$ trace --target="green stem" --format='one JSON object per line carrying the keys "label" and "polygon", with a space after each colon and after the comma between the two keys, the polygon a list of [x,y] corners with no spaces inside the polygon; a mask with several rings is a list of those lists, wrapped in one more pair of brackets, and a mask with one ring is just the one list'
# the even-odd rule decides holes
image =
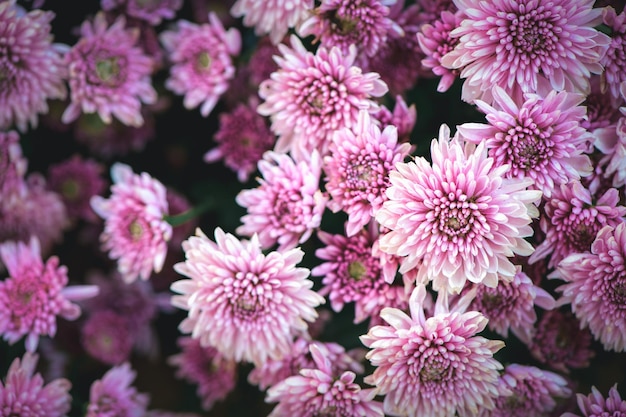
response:
{"label": "green stem", "polygon": [[197,217],[209,209],[213,207],[215,203],[213,199],[209,199],[204,201],[200,204],[184,212],[174,215],[168,215],[164,216],[164,220],[168,222],[172,227],[176,227],[181,225]]}

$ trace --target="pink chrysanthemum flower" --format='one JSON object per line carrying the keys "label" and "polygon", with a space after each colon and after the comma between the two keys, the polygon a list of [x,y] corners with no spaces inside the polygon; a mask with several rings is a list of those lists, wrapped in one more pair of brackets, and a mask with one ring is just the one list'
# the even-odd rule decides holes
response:
{"label": "pink chrysanthemum flower", "polygon": [[236,229],[237,233],[246,236],[257,234],[262,247],[267,249],[278,242],[279,250],[290,249],[308,240],[314,230],[319,227],[328,198],[323,194],[319,187],[321,172],[321,159],[315,150],[308,161],[295,162],[289,155],[268,151],[257,165],[262,177],[258,179],[260,184],[258,188],[241,191],[236,198],[236,202],[247,209],[247,214],[240,218],[243,224]]}
{"label": "pink chrysanthemum flower", "polygon": [[339,376],[335,371],[330,358],[325,356],[323,350],[319,349],[317,345],[311,345],[310,350],[315,367],[300,370],[299,375],[291,376],[268,389],[266,400],[267,403],[279,402],[268,417],[314,417],[323,415],[342,416],[384,417],[382,404],[374,399],[377,393],[375,389],[363,389],[355,382],[356,374],[351,371],[345,371]]}
{"label": "pink chrysanthemum flower", "polygon": [[81,308],[73,302],[92,297],[97,293],[97,286],[68,286],[67,267],[59,265],[58,257],[51,257],[44,263],[42,259],[39,242],[36,237],[32,237],[28,245],[24,243],[10,241],[0,244],[0,257],[9,274],[8,278],[0,282],[0,335],[12,345],[26,335],[26,350],[32,353],[36,350],[40,336],[55,336],[57,328],[57,315],[67,320],[75,320],[81,315]]}
{"label": "pink chrysanthemum flower", "polygon": [[219,113],[219,129],[213,137],[218,146],[204,155],[204,162],[213,162],[222,159],[226,166],[237,173],[237,177],[240,182],[246,182],[252,173],[256,171],[258,162],[262,159],[264,153],[273,148],[276,140],[267,123],[267,119],[256,113],[257,101],[251,99],[248,104],[239,103],[232,111]]}
{"label": "pink chrysanthemum flower", "polygon": [[500,377],[501,383],[506,385],[513,394],[496,397],[495,402],[496,406],[491,410],[481,410],[477,416],[482,417],[551,417],[557,406],[557,400],[569,397],[571,392],[567,385],[567,381],[558,374],[531,366],[516,364],[511,364],[505,367],[504,372]]}
{"label": "pink chrysanthemum flower", "polygon": [[188,337],[179,337],[177,343],[182,351],[168,358],[167,363],[176,368],[176,377],[197,386],[197,394],[202,402],[202,409],[209,411],[216,402],[225,399],[235,387],[237,378],[237,363],[231,359],[227,359],[211,346],[201,347],[199,340]]}
{"label": "pink chrysanthemum flower", "polygon": [[587,93],[589,87],[588,80],[592,72],[598,74],[604,71],[600,63],[609,43],[609,37],[593,28],[601,22],[601,9],[593,8],[594,0],[577,0],[573,3],[569,0],[539,0],[520,2],[513,0],[498,0],[490,3],[480,0],[453,0],[464,16],[459,27],[451,32],[451,36],[459,38],[459,44],[442,58],[442,65],[448,68],[461,70],[460,76],[465,79],[463,86],[463,99],[469,103],[479,98],[490,103],[490,91],[494,85],[501,86],[511,97],[518,97],[526,91],[544,96],[551,90]]}
{"label": "pink chrysanthemum flower", "polygon": [[100,3],[103,10],[110,11],[117,9],[121,10],[126,15],[139,20],[145,21],[153,26],[159,25],[163,19],[173,19],[177,11],[183,6],[183,0],[160,0],[156,1],[134,0],[101,0]]}
{"label": "pink chrysanthemum flower", "polygon": [[81,345],[89,356],[107,365],[118,365],[130,359],[130,357],[134,342],[134,334],[133,334],[127,318],[112,310],[106,310],[98,311],[91,313],[81,328],[80,333],[80,337]]}
{"label": "pink chrysanthemum flower", "polygon": [[535,251],[529,258],[529,262],[532,263],[550,256],[548,268],[556,267],[562,259],[573,253],[588,252],[599,230],[606,225],[615,226],[624,221],[623,217],[626,216],[626,207],[619,205],[619,192],[615,189],[610,189],[596,200],[586,188],[579,181],[574,181],[568,184],[562,184],[559,188],[555,189],[552,196],[545,204],[540,223],[541,230],[546,234],[545,238],[537,247]]}
{"label": "pink chrysanthemum flower", "polygon": [[396,163],[404,160],[411,150],[410,143],[398,144],[397,129],[393,126],[388,126],[382,131],[370,117],[368,111],[361,111],[353,128],[344,128],[334,132],[329,147],[329,154],[324,157],[324,171],[326,175],[326,189],[331,198],[328,202],[328,207],[334,212],[345,211],[348,215],[346,230],[348,236],[353,236],[367,225],[386,199],[385,192],[389,185],[389,172],[393,170]]}
{"label": "pink chrysanthemum flower", "polygon": [[385,395],[384,404],[386,413],[395,416],[416,416],[447,417],[455,415],[477,415],[479,408],[490,409],[494,407],[494,397],[508,393],[506,389],[499,385],[498,372],[503,366],[492,356],[504,346],[504,342],[489,340],[476,335],[486,327],[487,319],[477,311],[465,311],[468,300],[464,296],[451,310],[442,299],[446,297],[438,297],[433,316],[426,319],[423,306],[427,293],[425,286],[419,284],[411,295],[410,304],[410,316],[395,308],[384,308],[380,315],[389,325],[371,327],[367,335],[361,336],[361,341],[371,349],[366,356],[375,368],[374,372],[364,380],[368,383],[376,386],[380,395]]}
{"label": "pink chrysanthemum flower", "polygon": [[401,95],[397,95],[395,98],[395,102],[393,112],[389,110],[385,105],[381,106],[379,111],[374,114],[373,117],[380,122],[383,127],[390,125],[396,126],[397,132],[398,142],[402,143],[406,142],[410,142],[410,136],[415,126],[417,119],[417,114],[415,104],[408,106]]}
{"label": "pink chrysanthemum flower", "polygon": [[90,387],[89,403],[87,407],[86,417],[104,417],[111,416],[142,417],[146,411],[149,400],[148,394],[140,393],[131,385],[135,378],[136,374],[127,362],[121,365],[116,366],[108,370],[100,380],[96,380]]}
{"label": "pink chrysanthemum flower", "polygon": [[[591,392],[588,396],[578,393],[577,398],[578,407],[582,413],[583,417],[598,417],[603,416],[618,417],[622,417],[626,416],[626,400],[622,400],[617,388],[617,383],[610,388],[608,398],[603,397],[599,390],[593,385],[591,389]],[[566,412],[560,417],[582,417],[577,414]]]}
{"label": "pink chrysanthemum flower", "polygon": [[418,278],[423,282],[432,278],[435,291],[444,288],[451,292],[459,292],[467,280],[495,287],[499,279],[510,281],[517,271],[508,258],[514,254],[529,255],[534,248],[523,238],[532,235],[531,217],[536,215],[536,208],[531,204],[541,196],[539,191],[525,190],[531,181],[502,179],[508,166],[494,167],[494,160],[488,156],[483,142],[476,147],[449,139],[449,128],[442,124],[438,140],[434,139],[431,144],[432,167],[423,156],[407,163],[398,163],[390,175],[391,186],[387,190],[388,199],[376,214],[376,221],[391,231],[380,237],[379,248],[384,252],[405,258],[400,269],[401,274],[415,268],[421,262]]}
{"label": "pink chrysanthemum flower", "polygon": [[237,0],[231,9],[231,14],[235,17],[243,17],[243,24],[248,27],[254,27],[256,36],[268,35],[273,44],[279,44],[288,32],[290,28],[294,28],[297,24],[306,18],[313,9],[314,5],[314,0],[293,0],[287,3],[282,0],[269,0],[265,1],[247,0]]}
{"label": "pink chrysanthemum flower", "polygon": [[336,47],[329,49],[322,47],[318,48],[315,54],[309,52],[295,35],[290,38],[291,48],[283,44],[277,46],[283,56],[274,57],[280,69],[273,73],[271,78],[262,82],[259,88],[259,96],[265,100],[257,109],[262,116],[270,116],[272,123],[272,129],[279,137],[275,150],[279,152],[291,151],[296,157],[304,159],[309,156],[313,149],[317,149],[322,155],[326,154],[332,132],[345,127],[350,128],[356,123],[360,109],[372,113],[378,110],[378,105],[370,98],[383,96],[387,91],[387,86],[376,73],[363,73],[359,67],[353,66],[356,55],[356,47],[350,48],[350,53],[344,54]]}
{"label": "pink chrysanthemum flower", "polygon": [[43,378],[39,373],[35,373],[39,355],[26,352],[21,360],[17,358],[12,361],[4,382],[0,381],[0,413],[4,416],[60,417],[65,417],[71,409],[72,400],[69,392],[71,388],[71,382],[64,378],[56,379],[45,385]]}
{"label": "pink chrysanthemum flower", "polygon": [[585,96],[573,93],[552,91],[544,98],[528,93],[523,103],[518,104],[502,89],[496,86],[492,90],[494,107],[481,100],[476,100],[475,104],[484,113],[489,124],[466,123],[457,127],[460,134],[467,140],[474,143],[485,142],[489,152],[489,156],[493,158],[497,167],[506,164],[511,168],[504,174],[508,178],[531,178],[534,182],[533,187],[542,191],[545,197],[550,197],[553,189],[572,180],[588,175],[592,172],[591,160],[584,153],[593,139],[580,124],[585,116],[586,110],[581,104]]}
{"label": "pink chrysanthemum flower", "polygon": [[593,134],[596,129],[609,127],[615,125],[619,119],[620,115],[619,108],[613,105],[610,92],[605,90],[605,83],[601,75],[593,75],[590,80],[591,85],[589,94],[586,97],[583,105],[586,109],[586,116],[581,122],[581,126]]}
{"label": "pink chrysanthemum flower", "polygon": [[136,45],[139,35],[138,28],[126,29],[124,17],[118,17],[113,24],[109,26],[103,13],[98,13],[92,22],[86,20],[80,27],[81,38],[66,55],[66,62],[69,68],[69,81],[71,102],[63,114],[62,119],[64,123],[69,123],[77,119],[81,113],[97,113],[104,123],[111,123],[113,116],[126,125],[139,126],[144,123],[141,111],[142,103],[151,104],[156,102],[157,94],[151,83],[151,74],[153,70],[153,61]]}
{"label": "pink chrysanthemum flower", "polygon": [[278,66],[273,57],[280,53],[276,45],[272,44],[267,38],[261,38],[257,43],[246,66],[249,72],[249,80],[256,89],[265,80],[270,78],[271,73],[277,71]]}
{"label": "pink chrysanthemum flower", "polygon": [[591,247],[591,253],[581,253],[569,255],[558,264],[557,269],[549,278],[558,278],[567,282],[556,289],[563,294],[558,303],[564,304],[571,303],[572,310],[583,326],[588,326],[595,338],[601,342],[606,350],[611,350],[620,352],[626,350],[626,314],[623,309],[626,302],[625,290],[626,286],[626,223],[622,222],[615,227],[611,226],[604,226],[598,233]]}
{"label": "pink chrysanthemum flower", "polygon": [[172,234],[172,226],[163,219],[168,213],[165,186],[146,173],[135,174],[130,166],[117,162],[111,169],[111,175],[113,182],[111,189],[111,196],[107,199],[100,196],[94,196],[91,201],[92,208],[106,222],[100,238],[103,250],[108,251],[111,259],[117,260],[118,270],[126,282],[131,282],[138,278],[147,280],[153,272],[160,272],[167,253],[167,243]]}
{"label": "pink chrysanthemum flower", "polygon": [[162,32],[160,36],[160,40],[167,52],[168,57],[171,62],[170,75],[165,84],[168,89],[179,95],[184,95],[183,105],[187,109],[192,109],[200,106],[200,114],[205,117],[209,115],[222,95],[228,88],[230,80],[234,77],[235,71],[232,58],[241,52],[241,36],[237,28],[230,28],[227,32],[215,13],[209,13],[209,23],[198,24],[184,20],[179,20],[175,29]]}
{"label": "pink chrysanthemum flower", "polygon": [[598,129],[594,133],[595,140],[594,145],[601,152],[602,156],[597,165],[603,178],[612,186],[616,188],[622,188],[626,183],[626,116],[622,116],[614,126]]}
{"label": "pink chrysanthemum flower", "polygon": [[186,260],[173,266],[176,272],[190,278],[173,282],[171,290],[179,294],[172,298],[172,305],[189,311],[188,317],[178,326],[183,333],[192,333],[192,337],[199,338],[203,346],[213,346],[226,358],[262,364],[266,359],[279,359],[290,353],[294,336],[307,329],[307,322],[313,322],[317,316],[315,308],[324,302],[324,298],[312,290],[313,282],[308,279],[309,269],[295,267],[305,254],[298,248],[282,252],[272,252],[264,256],[258,237],[254,235],[251,240],[241,240],[217,227],[215,231],[215,242],[210,240],[197,228],[196,235],[183,242]]}
{"label": "pink chrysanthemum flower", "polygon": [[62,55],[67,47],[52,43],[51,22],[55,16],[54,12],[40,10],[26,11],[16,4],[15,0],[0,2],[0,80],[0,130],[9,129],[13,124],[22,132],[27,130],[28,126],[36,127],[38,123],[38,114],[48,112],[47,99],[64,99],[66,94],[65,80],[67,76],[67,68],[64,64]]}
{"label": "pink chrysanthemum flower", "polygon": [[626,78],[626,40],[626,11],[622,11],[618,16],[614,7],[609,6],[602,8],[602,23],[609,27],[611,40],[607,50],[600,62],[604,68],[604,72],[602,74],[605,85],[613,99],[613,103],[618,105],[622,103],[623,99],[620,92],[620,85]]}

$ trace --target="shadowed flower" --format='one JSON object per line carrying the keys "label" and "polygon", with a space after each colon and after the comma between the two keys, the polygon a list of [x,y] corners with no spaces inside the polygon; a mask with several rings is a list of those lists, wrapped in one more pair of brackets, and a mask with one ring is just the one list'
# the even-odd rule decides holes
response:
{"label": "shadowed flower", "polygon": [[28,166],[28,161],[23,155],[20,143],[20,135],[15,131],[0,132],[0,200],[7,199],[9,194],[18,193],[25,188],[24,179]]}
{"label": "shadowed flower", "polygon": [[198,228],[195,235],[183,242],[186,260],[173,266],[176,272],[189,278],[172,283],[171,290],[179,295],[172,296],[172,305],[189,312],[187,318],[182,321],[179,327],[182,333],[191,333],[193,338],[199,338],[202,346],[213,346],[228,359],[253,362],[258,366],[268,359],[279,359],[290,353],[294,337],[307,329],[307,322],[313,322],[317,316],[316,307],[324,302],[324,298],[312,290],[313,282],[308,279],[309,269],[295,267],[305,254],[298,248],[286,251],[263,254],[258,237],[254,235],[251,240],[241,240],[217,227],[214,243]]}
{"label": "shadowed flower", "polygon": [[[578,393],[577,398],[578,407],[582,413],[582,417],[594,417],[599,416],[622,417],[626,416],[626,400],[622,400],[617,388],[617,383],[610,388],[608,398],[603,397],[599,390],[594,386],[591,387],[591,392],[588,396]],[[565,412],[561,417],[581,417],[580,415],[569,412]]]}
{"label": "shadowed flower", "polygon": [[131,332],[130,324],[126,317],[119,314],[113,310],[105,309],[90,313],[88,318],[82,326],[80,331],[81,344],[88,355],[105,364],[110,365],[118,365],[130,359],[132,349],[134,341],[134,336]]}
{"label": "shadowed flower", "polygon": [[398,142],[402,143],[406,142],[410,142],[410,136],[415,126],[417,119],[417,114],[415,104],[408,105],[400,94],[395,97],[395,103],[392,113],[385,105],[381,106],[379,111],[374,114],[373,117],[380,122],[383,127],[391,125],[396,126],[397,132]]}
{"label": "shadowed flower", "polygon": [[594,132],[595,140],[594,145],[600,151],[603,156],[598,162],[597,166],[603,178],[612,186],[616,188],[622,188],[626,183],[626,116],[623,116],[618,120],[616,125],[612,125],[605,128],[598,129]]}
{"label": "shadowed flower", "polygon": [[600,62],[604,68],[602,75],[605,86],[608,90],[613,100],[613,104],[621,104],[623,99],[620,93],[620,85],[626,78],[626,40],[626,11],[622,11],[618,16],[614,7],[610,6],[602,8],[602,22],[607,26],[610,31],[610,43],[605,55]]}
{"label": "shadowed flower", "polygon": [[111,416],[142,417],[146,411],[149,400],[148,394],[140,393],[131,385],[136,375],[127,362],[109,369],[101,379],[96,381],[91,385],[90,390],[89,403],[87,407],[86,417],[106,417]]}
{"label": "shadowed flower", "polygon": [[119,9],[126,15],[139,20],[145,21],[154,26],[159,25],[163,19],[173,19],[177,11],[183,6],[183,0],[105,0],[101,0],[100,3],[103,10],[108,11]]}

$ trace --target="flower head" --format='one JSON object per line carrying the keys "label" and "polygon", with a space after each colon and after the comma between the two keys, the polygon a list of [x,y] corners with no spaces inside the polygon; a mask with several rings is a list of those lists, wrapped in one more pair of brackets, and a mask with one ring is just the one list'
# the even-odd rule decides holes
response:
{"label": "flower head", "polygon": [[81,345],[89,356],[107,365],[118,365],[130,359],[130,357],[134,342],[134,334],[129,326],[129,322],[126,317],[111,309],[102,309],[89,314],[88,318],[82,326],[80,332]]}
{"label": "flower head", "polygon": [[620,92],[620,85],[626,78],[626,55],[624,51],[626,47],[626,11],[622,11],[618,16],[614,7],[609,6],[602,9],[602,22],[611,30],[610,39],[610,43],[606,52],[603,56],[600,62],[604,68],[603,79],[615,105],[621,103],[623,99]]}
{"label": "flower head", "polygon": [[[591,393],[587,396],[580,393],[577,394],[577,400],[578,406],[584,417],[606,416],[617,417],[622,417],[626,416],[626,400],[622,400],[617,388],[617,384],[614,384],[609,391],[608,397],[603,397],[599,390],[594,386],[591,387]],[[577,414],[574,414],[570,412],[566,412],[560,417],[581,417]]]}
{"label": "flower head", "polygon": [[90,387],[89,403],[87,407],[86,417],[104,417],[113,416],[142,417],[146,411],[149,400],[148,394],[139,393],[131,384],[135,378],[136,374],[130,367],[129,363],[125,362],[108,370],[100,380],[96,380]]}

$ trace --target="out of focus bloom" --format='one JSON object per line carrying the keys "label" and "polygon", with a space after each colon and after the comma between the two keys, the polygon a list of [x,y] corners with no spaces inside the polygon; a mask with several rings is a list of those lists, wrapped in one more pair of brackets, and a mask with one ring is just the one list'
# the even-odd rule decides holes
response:
{"label": "out of focus bloom", "polygon": [[74,286],[66,287],[68,283],[67,268],[59,265],[58,257],[51,257],[44,263],[41,257],[39,241],[33,236],[28,244],[10,241],[0,244],[0,257],[10,276],[0,282],[0,335],[12,345],[26,335],[26,350],[32,353],[36,350],[40,336],[55,336],[57,328],[56,322],[57,316],[73,321],[80,316],[81,308],[72,302],[85,299],[97,295],[97,286]]}
{"label": "out of focus bloom", "polygon": [[308,240],[315,229],[320,226],[322,216],[326,206],[327,198],[320,189],[321,161],[318,153],[313,151],[310,160],[295,162],[290,155],[268,151],[257,165],[262,177],[258,179],[260,184],[258,188],[241,191],[236,198],[236,202],[247,209],[247,214],[240,218],[243,224],[237,228],[237,233],[246,236],[257,234],[262,247],[266,249],[278,243],[280,250],[290,249]]}
{"label": "out of focus bloom", "polygon": [[113,310],[99,310],[89,314],[88,318],[82,326],[80,332],[80,338],[81,344],[88,355],[105,364],[110,365],[118,365],[129,359],[132,351],[134,340],[134,335],[126,317],[119,314]]}
{"label": "out of focus bloom", "polygon": [[481,313],[474,311],[466,312],[467,300],[462,299],[451,309],[438,297],[434,316],[426,318],[423,307],[427,294],[425,286],[419,284],[410,298],[410,316],[396,308],[384,308],[380,316],[389,324],[372,327],[367,335],[361,336],[361,341],[371,349],[366,356],[375,368],[374,373],[365,378],[366,382],[378,388],[378,393],[385,396],[384,403],[385,413],[394,416],[416,416],[447,417],[457,415],[477,415],[479,409],[493,409],[495,397],[509,393],[505,387],[499,385],[498,371],[503,367],[492,355],[505,346],[503,342],[490,340],[476,335],[486,327],[488,321]]}
{"label": "out of focus bloom", "polygon": [[168,89],[179,95],[184,95],[183,106],[189,110],[200,106],[200,113],[205,117],[209,115],[217,103],[222,94],[228,89],[229,81],[234,77],[235,69],[231,57],[238,55],[241,49],[241,36],[237,28],[230,28],[227,32],[216,14],[210,13],[208,23],[198,24],[184,20],[179,20],[174,30],[163,31],[160,35],[160,39],[171,62],[170,75],[165,84]]}
{"label": "out of focus bloom", "polygon": [[612,186],[618,188],[623,187],[626,183],[626,116],[622,116],[617,122],[616,125],[612,125],[604,128],[598,129],[594,132],[595,140],[594,145],[603,155],[597,165],[603,178],[609,181]]}
{"label": "out of focus bloom", "polygon": [[615,8],[610,6],[602,8],[602,21],[611,31],[610,35],[611,39],[608,49],[600,62],[604,68],[602,75],[614,104],[620,105],[623,99],[620,93],[620,85],[626,78],[626,55],[624,51],[626,47],[626,12],[624,11],[617,15]]}
{"label": "out of focus bloom", "polygon": [[163,266],[167,252],[167,243],[172,234],[172,226],[163,219],[169,213],[164,185],[146,173],[135,174],[130,166],[117,162],[111,169],[112,182],[111,195],[108,199],[95,195],[91,200],[92,209],[105,220],[104,229],[100,237],[103,250],[109,251],[109,258],[117,260],[118,270],[126,282],[131,282],[138,278],[147,280],[153,272],[159,272]]}
{"label": "out of focus bloom", "polygon": [[48,112],[47,99],[64,99],[66,94],[65,80],[67,76],[67,69],[62,60],[66,47],[58,44],[52,44],[53,37],[50,23],[56,15],[52,11],[35,10],[27,12],[13,0],[0,2],[0,130],[5,130],[14,125],[23,133],[29,126],[36,127],[38,123],[38,114]]}
{"label": "out of focus bloom", "polygon": [[63,114],[62,119],[64,123],[69,123],[77,119],[81,113],[97,113],[104,123],[111,123],[113,116],[126,125],[139,126],[144,122],[141,112],[142,103],[151,104],[156,102],[157,95],[151,83],[151,76],[153,69],[153,61],[137,45],[139,29],[126,29],[124,17],[119,17],[109,26],[103,13],[98,13],[92,22],[86,20],[80,27],[81,38],[66,55],[66,62],[69,68],[69,81],[71,102]]}
{"label": "out of focus bloom", "polygon": [[410,141],[410,137],[417,120],[417,114],[415,104],[408,105],[400,94],[395,97],[395,102],[393,112],[391,111],[384,105],[380,107],[379,111],[374,114],[374,118],[380,122],[383,128],[389,125],[392,125],[396,127],[397,131],[398,142],[402,143]]}
{"label": "out of focus bloom", "polygon": [[5,416],[65,417],[71,409],[72,400],[69,392],[71,388],[71,382],[64,378],[54,380],[45,385],[43,377],[35,372],[39,355],[26,352],[21,360],[17,358],[12,361],[4,382],[0,381],[0,412]]}
{"label": "out of focus bloom", "polygon": [[485,142],[491,156],[497,167],[506,164],[511,168],[504,174],[508,178],[531,178],[534,182],[533,187],[542,191],[545,197],[550,197],[553,189],[591,173],[592,167],[589,157],[585,153],[593,139],[580,124],[586,114],[586,108],[580,105],[585,97],[579,94],[551,91],[545,98],[532,94],[527,94],[523,103],[518,104],[502,89],[496,86],[492,90],[494,107],[481,100],[476,100],[475,104],[484,113],[489,124],[466,123],[457,127],[460,134],[467,140],[473,143]]}
{"label": "out of focus bloom", "polygon": [[461,70],[460,76],[465,79],[463,86],[463,100],[471,102],[478,98],[491,103],[490,92],[494,85],[500,86],[512,97],[519,98],[521,93],[530,92],[544,96],[551,90],[576,92],[584,94],[588,92],[591,73],[599,74],[604,70],[600,62],[610,41],[609,37],[593,28],[601,22],[601,9],[593,8],[594,0],[568,0],[520,2],[512,0],[497,0],[493,2],[484,2],[480,0],[454,0],[455,4],[463,14],[463,19],[459,27],[451,32],[451,36],[459,38],[459,44],[442,58],[442,65],[448,68]]}
{"label": "out of focus bloom", "polygon": [[87,406],[86,417],[104,417],[111,416],[142,417],[146,411],[149,400],[148,394],[140,393],[131,385],[135,378],[136,374],[127,362],[109,369],[101,379],[94,381],[90,388],[89,404]]}
{"label": "out of focus bloom", "polygon": [[118,9],[126,15],[139,20],[145,21],[154,26],[159,25],[163,19],[171,19],[175,17],[176,13],[183,5],[183,0],[161,0],[155,1],[133,0],[100,0],[102,10],[109,11]]}
{"label": "out of focus bloom", "polygon": [[351,371],[345,371],[339,375],[335,373],[330,358],[324,356],[325,352],[312,344],[310,348],[315,367],[300,370],[299,375],[291,376],[268,389],[266,400],[267,403],[279,402],[268,417],[313,417],[322,415],[343,416],[384,417],[382,404],[374,400],[377,393],[375,389],[363,389],[355,382],[356,374]]}
{"label": "out of focus bloom", "polygon": [[561,417],[591,417],[602,416],[621,417],[626,416],[626,400],[622,400],[617,388],[617,383],[610,388],[608,397],[604,398],[595,386],[592,385],[591,392],[588,396],[578,393],[577,396],[577,402],[582,416],[569,412],[564,413]]}
{"label": "out of focus bloom", "polygon": [[259,96],[265,101],[257,108],[260,115],[269,116],[272,122],[271,128],[279,137],[275,150],[279,152],[291,151],[297,158],[307,158],[315,148],[324,156],[327,152],[332,132],[345,127],[350,128],[357,122],[359,110],[365,110],[372,113],[378,110],[378,105],[370,98],[383,96],[387,91],[387,86],[376,73],[364,73],[354,63],[356,56],[356,47],[351,47],[349,53],[343,54],[337,46],[330,49],[319,47],[315,54],[308,51],[294,34],[291,38],[291,48],[283,44],[277,45],[282,55],[275,58],[280,70],[273,73],[271,78],[262,82],[259,88]]}
{"label": "out of focus bloom", "polygon": [[398,163],[389,176],[391,185],[386,192],[388,198],[375,216],[376,220],[390,231],[379,238],[380,251],[404,257],[400,269],[401,273],[420,267],[418,278],[425,282],[431,278],[435,290],[445,289],[451,292],[459,292],[467,281],[495,287],[499,279],[511,281],[517,270],[508,258],[515,254],[530,255],[534,249],[524,238],[532,235],[531,217],[536,216],[536,208],[532,205],[542,194],[538,191],[526,190],[531,180],[507,180],[503,178],[508,166],[494,166],[494,160],[488,156],[484,143],[474,147],[449,138],[449,128],[442,124],[438,140],[434,139],[431,144],[432,166],[423,156],[406,163]]}
{"label": "out of focus bloom", "polygon": [[279,359],[290,353],[294,337],[307,329],[307,322],[313,322],[317,316],[316,307],[324,302],[324,298],[312,290],[313,282],[308,279],[309,269],[295,267],[305,254],[298,248],[286,251],[263,254],[257,234],[249,240],[240,240],[216,227],[214,243],[198,228],[196,235],[183,242],[186,260],[173,266],[176,272],[190,278],[174,282],[170,288],[177,294],[172,299],[172,305],[189,312],[187,318],[182,321],[179,327],[182,333],[191,333],[192,337],[199,338],[202,346],[213,346],[227,359],[252,362],[258,365],[269,359]]}
{"label": "out of focus bloom", "polygon": [[22,149],[20,145],[20,135],[15,131],[10,131],[6,132],[0,132],[0,195],[4,200],[9,194],[18,193],[24,188],[24,178],[27,171],[28,163],[27,159],[23,156]]}
{"label": "out of focus bloom", "polygon": [[595,338],[601,342],[606,350],[611,350],[620,352],[626,350],[626,313],[624,312],[626,280],[626,223],[622,222],[615,227],[611,226],[604,226],[598,233],[591,247],[591,253],[577,253],[569,255],[558,264],[556,273],[550,276],[566,281],[556,290],[562,293],[562,297],[558,302],[563,304],[571,303],[572,310],[583,326],[588,326]]}

